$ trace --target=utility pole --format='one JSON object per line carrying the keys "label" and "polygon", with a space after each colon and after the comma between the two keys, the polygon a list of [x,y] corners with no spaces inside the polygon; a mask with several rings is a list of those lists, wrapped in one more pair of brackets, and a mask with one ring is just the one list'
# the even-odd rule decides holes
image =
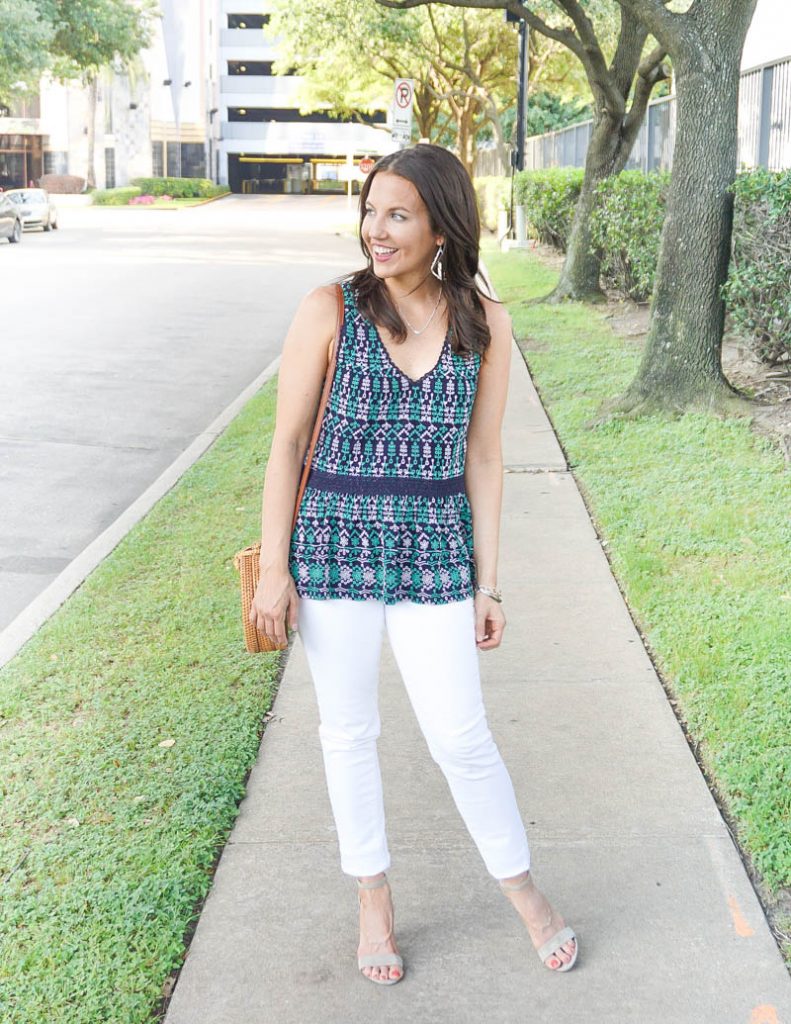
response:
{"label": "utility pole", "polygon": [[527,24],[524,19],[506,9],[506,22],[512,23],[516,22],[519,26],[518,85],[517,104],[517,116],[515,130],[515,137],[511,152],[511,164],[512,168],[511,183],[510,217],[511,235],[514,230],[514,176],[516,172],[524,170],[524,159],[526,120],[527,75],[528,67],[527,60],[529,40]]}

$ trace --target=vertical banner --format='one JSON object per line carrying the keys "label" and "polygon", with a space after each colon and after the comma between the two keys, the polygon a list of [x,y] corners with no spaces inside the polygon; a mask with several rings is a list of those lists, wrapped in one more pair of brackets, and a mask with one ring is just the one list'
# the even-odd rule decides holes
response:
{"label": "vertical banner", "polygon": [[394,81],[393,111],[392,116],[392,140],[403,147],[409,144],[411,139],[413,115],[414,80],[399,78]]}

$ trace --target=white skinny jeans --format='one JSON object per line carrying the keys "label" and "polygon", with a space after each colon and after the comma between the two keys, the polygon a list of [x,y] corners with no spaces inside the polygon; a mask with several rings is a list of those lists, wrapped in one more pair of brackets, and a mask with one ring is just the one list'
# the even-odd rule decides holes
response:
{"label": "white skinny jeans", "polygon": [[379,667],[384,625],[411,704],[431,754],[448,781],[453,798],[490,874],[498,879],[514,877],[529,869],[530,853],[512,782],[487,724],[480,683],[477,647],[474,640],[474,598],[435,605],[403,601],[388,605],[377,600],[299,598],[298,626],[317,696],[320,722],[319,729],[329,796],[339,841],[342,872],[355,876],[375,875],[390,868],[377,744],[380,728],[378,705]]}

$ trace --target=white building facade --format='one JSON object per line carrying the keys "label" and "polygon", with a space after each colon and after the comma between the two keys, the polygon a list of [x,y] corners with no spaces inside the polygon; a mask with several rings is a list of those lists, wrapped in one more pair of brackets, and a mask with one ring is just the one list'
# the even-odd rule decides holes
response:
{"label": "white building facade", "polygon": [[[238,192],[312,192],[343,191],[349,178],[360,185],[359,160],[367,155],[375,158],[396,148],[388,127],[389,113],[381,112],[369,119],[371,123],[342,122],[324,112],[299,114],[299,77],[272,75],[278,42],[268,34],[269,4],[244,0],[160,0],[151,46],[128,68],[105,69],[99,77],[94,120],[94,173],[97,188],[128,184],[132,178],[150,176],[207,177]],[[91,107],[89,90],[79,83],[61,84],[44,77],[37,96],[0,110],[0,188],[23,187],[49,173],[88,176]]]}
{"label": "white building facade", "polygon": [[343,122],[321,111],[300,115],[298,100],[300,79],[296,76],[274,76],[271,68],[278,55],[276,40],[268,32],[270,5],[239,0],[216,0],[209,38],[215,56],[208,61],[217,74],[210,84],[215,96],[209,139],[215,181],[229,185],[234,192],[312,192],[343,191],[349,178],[358,185],[363,178],[356,166],[363,156],[377,157],[396,148],[389,131],[387,113],[380,112],[369,119],[370,123]]}

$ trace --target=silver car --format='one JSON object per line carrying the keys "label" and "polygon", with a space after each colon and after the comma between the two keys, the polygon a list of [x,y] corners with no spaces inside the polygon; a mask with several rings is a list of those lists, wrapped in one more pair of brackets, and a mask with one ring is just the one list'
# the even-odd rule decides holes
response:
{"label": "silver car", "polygon": [[37,188],[10,189],[5,193],[16,205],[19,211],[23,228],[41,227],[45,232],[58,228],[57,211],[52,204],[49,194],[43,189]]}
{"label": "silver car", "polygon": [[21,240],[22,234],[22,223],[19,211],[17,205],[8,198],[7,193],[0,192],[0,238],[6,237],[12,243],[17,243]]}

